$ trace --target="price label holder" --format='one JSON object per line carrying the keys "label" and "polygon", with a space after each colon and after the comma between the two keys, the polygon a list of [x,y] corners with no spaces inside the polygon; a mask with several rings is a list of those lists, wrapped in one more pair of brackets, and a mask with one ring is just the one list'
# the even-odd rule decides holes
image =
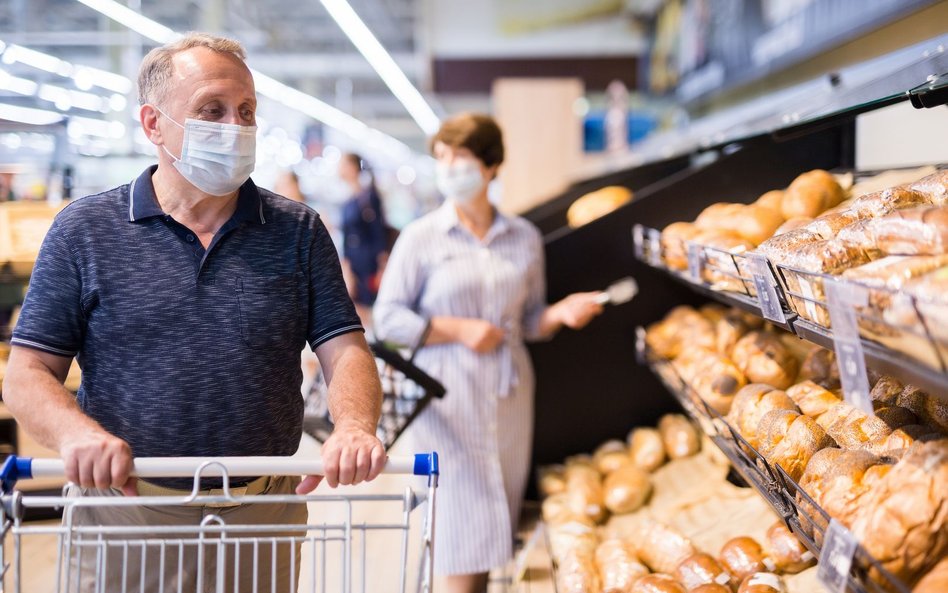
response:
{"label": "price label holder", "polygon": [[647,354],[646,331],[644,327],[638,326],[635,329],[635,357],[637,363],[644,366],[648,364]]}
{"label": "price label holder", "polygon": [[649,263],[655,267],[663,267],[662,259],[661,230],[649,228],[647,232]]}
{"label": "price label holder", "polygon": [[693,281],[700,284],[703,283],[702,272],[706,258],[706,254],[704,248],[700,245],[693,243],[687,243],[687,259],[689,275]]}
{"label": "price label holder", "polygon": [[864,287],[849,283],[828,278],[823,281],[832,327],[834,346],[840,373],[840,377],[846,402],[870,415],[874,415],[872,404],[869,394],[870,390],[861,339],[859,335],[856,308],[868,306],[868,290]]}
{"label": "price label holder", "polygon": [[641,261],[645,261],[645,244],[644,246],[645,228],[640,224],[634,224],[632,228],[633,246],[635,258]]}
{"label": "price label holder", "polygon": [[780,301],[776,288],[777,283],[767,258],[759,255],[747,255],[762,314],[765,319],[782,324],[786,324],[786,316]]}
{"label": "price label holder", "polygon": [[830,593],[844,593],[847,588],[848,578],[857,544],[855,539],[850,531],[834,519],[832,519],[825,533],[823,545],[819,559],[817,577]]}

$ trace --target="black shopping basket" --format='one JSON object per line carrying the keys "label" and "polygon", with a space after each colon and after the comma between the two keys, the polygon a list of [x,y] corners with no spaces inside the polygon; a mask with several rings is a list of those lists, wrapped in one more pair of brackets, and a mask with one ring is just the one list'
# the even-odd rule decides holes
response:
{"label": "black shopping basket", "polygon": [[[407,427],[435,397],[442,398],[446,389],[437,381],[413,364],[411,358],[405,358],[398,350],[377,342],[370,345],[375,358],[382,386],[383,398],[381,416],[377,430],[377,436],[386,448],[390,448]],[[305,398],[304,430],[320,442],[325,442],[333,430],[333,422],[328,408],[327,387],[320,370]]]}

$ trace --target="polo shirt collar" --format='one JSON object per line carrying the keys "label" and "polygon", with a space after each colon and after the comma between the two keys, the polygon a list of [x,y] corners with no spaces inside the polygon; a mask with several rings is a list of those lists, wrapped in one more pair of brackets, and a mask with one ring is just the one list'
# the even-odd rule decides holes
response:
{"label": "polo shirt collar", "polygon": [[[157,199],[152,181],[152,176],[157,169],[158,165],[151,165],[140,176],[132,181],[129,187],[129,222],[140,222],[149,218],[165,215]],[[235,222],[250,222],[265,225],[266,221],[263,210],[263,202],[260,197],[259,190],[252,180],[248,179],[240,188],[235,212],[231,219]]]}
{"label": "polo shirt collar", "polygon": [[[436,213],[437,225],[444,233],[450,232],[453,228],[461,228],[455,204],[450,200],[445,200]],[[510,219],[494,206],[494,220],[485,238],[488,240],[507,231],[510,227]]]}

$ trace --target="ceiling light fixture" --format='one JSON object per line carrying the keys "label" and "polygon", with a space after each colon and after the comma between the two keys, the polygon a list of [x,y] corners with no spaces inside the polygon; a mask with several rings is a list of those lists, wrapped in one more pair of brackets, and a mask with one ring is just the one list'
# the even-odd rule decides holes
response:
{"label": "ceiling light fixture", "polygon": [[[257,90],[260,94],[338,130],[358,141],[369,139],[374,143],[384,145],[385,150],[394,158],[403,160],[411,157],[412,151],[408,146],[396,139],[370,127],[363,122],[340,110],[312,96],[284,84],[273,78],[251,68]],[[181,36],[180,34],[112,0],[76,0],[149,39],[158,43],[165,43]]]}
{"label": "ceiling light fixture", "polygon": [[18,122],[33,125],[47,125],[61,122],[64,118],[63,114],[47,110],[30,108],[0,103],[0,120],[4,120]]}
{"label": "ceiling light fixture", "polygon": [[320,0],[330,15],[350,40],[378,74],[424,132],[429,135],[435,134],[440,126],[440,119],[425,99],[346,0]]}

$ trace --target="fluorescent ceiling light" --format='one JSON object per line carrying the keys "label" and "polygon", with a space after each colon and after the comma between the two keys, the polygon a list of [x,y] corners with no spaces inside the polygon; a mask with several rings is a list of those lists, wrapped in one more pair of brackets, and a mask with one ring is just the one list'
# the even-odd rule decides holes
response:
{"label": "fluorescent ceiling light", "polygon": [[47,84],[41,84],[37,96],[41,99],[58,104],[67,104],[77,108],[89,111],[109,111],[108,100],[98,95],[67,89],[53,85]]}
{"label": "fluorescent ceiling light", "polygon": [[46,125],[61,122],[65,117],[60,113],[46,110],[23,107],[5,104],[0,103],[0,119],[35,125]]}
{"label": "fluorescent ceiling light", "polygon": [[115,92],[125,94],[130,93],[133,87],[132,81],[126,77],[107,71],[87,66],[75,65],[51,55],[18,45],[12,44],[8,46],[0,40],[1,61],[6,64],[20,63],[65,77],[71,77],[79,89],[87,91],[96,86]]}
{"label": "fluorescent ceiling light", "polygon": [[396,97],[404,106],[411,116],[426,134],[431,135],[435,134],[440,126],[440,119],[418,90],[410,81],[394,60],[368,28],[346,0],[320,0],[330,15],[382,79]]}
{"label": "fluorescent ceiling light", "polygon": [[[348,114],[312,96],[284,84],[262,73],[251,68],[257,90],[261,95],[324,123],[348,135],[358,141],[366,141],[384,150],[397,159],[407,159],[413,153],[408,146],[396,139],[370,127]],[[145,37],[159,43],[164,43],[179,37],[178,33],[112,0],[77,0]]]}
{"label": "fluorescent ceiling light", "polygon": [[35,82],[27,79],[13,76],[3,69],[0,69],[0,90],[4,90],[27,96],[32,96],[37,92],[38,86]]}
{"label": "fluorescent ceiling light", "polygon": [[70,76],[72,72],[72,67],[69,63],[47,54],[17,45],[12,44],[7,47],[3,53],[3,62],[7,64],[18,62],[32,67],[63,76]]}

